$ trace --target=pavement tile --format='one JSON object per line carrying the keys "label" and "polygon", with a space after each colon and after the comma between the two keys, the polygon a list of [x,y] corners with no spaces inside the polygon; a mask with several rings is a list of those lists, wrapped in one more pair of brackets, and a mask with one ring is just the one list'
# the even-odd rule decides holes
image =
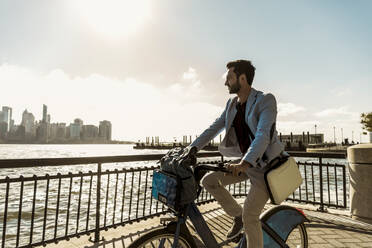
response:
{"label": "pavement tile", "polygon": [[358,244],[359,246],[365,248],[363,247],[367,247],[372,248],[372,242],[367,242],[369,243],[360,243]]}
{"label": "pavement tile", "polygon": [[359,239],[355,239],[357,238],[351,239],[349,239],[339,238],[338,241],[344,243],[359,243],[362,241]]}
{"label": "pavement tile", "polygon": [[371,242],[372,244],[372,235],[367,236],[364,234],[360,234],[356,233],[352,236],[359,239],[364,242]]}
{"label": "pavement tile", "polygon": [[335,239],[328,239],[327,242],[335,246],[336,247],[345,247],[345,244],[341,243],[339,240]]}
{"label": "pavement tile", "polygon": [[333,248],[336,247],[330,244],[313,244],[312,243],[311,248]]}
{"label": "pavement tile", "polygon": [[321,235],[321,238],[326,240],[329,239],[336,239],[340,237],[338,234],[324,234],[326,235]]}

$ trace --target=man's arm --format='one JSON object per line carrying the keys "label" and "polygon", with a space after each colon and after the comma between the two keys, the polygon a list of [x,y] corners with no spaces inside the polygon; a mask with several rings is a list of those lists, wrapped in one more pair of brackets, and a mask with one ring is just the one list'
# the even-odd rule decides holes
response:
{"label": "man's arm", "polygon": [[198,138],[194,140],[190,146],[196,146],[198,151],[202,149],[205,146],[215,137],[225,128],[226,110],[229,105],[231,98],[227,103],[225,109],[218,119],[216,119],[213,124],[204,131]]}
{"label": "man's arm", "polygon": [[272,127],[276,121],[277,113],[277,105],[275,97],[271,94],[267,94],[261,101],[261,105],[259,111],[257,130],[255,134],[255,137],[245,155],[243,156],[242,163],[249,164],[256,167],[258,162],[262,157],[267,148],[270,143],[270,138],[271,140],[270,134]]}

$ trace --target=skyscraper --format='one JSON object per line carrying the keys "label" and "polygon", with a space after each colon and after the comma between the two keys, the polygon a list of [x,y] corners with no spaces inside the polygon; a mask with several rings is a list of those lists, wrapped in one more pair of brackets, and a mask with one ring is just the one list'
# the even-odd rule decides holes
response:
{"label": "skyscraper", "polygon": [[99,125],[99,137],[103,138],[104,140],[111,141],[112,126],[110,121],[104,120],[105,121],[101,121]]}
{"label": "skyscraper", "polygon": [[97,126],[91,125],[83,125],[82,128],[82,136],[83,140],[88,141],[94,141],[98,136],[99,131]]}
{"label": "skyscraper", "polygon": [[2,115],[1,113],[2,120],[1,118],[0,122],[4,122],[7,123],[8,127],[7,126],[7,131],[9,131],[12,127],[12,108],[5,106],[3,106],[2,109]]}
{"label": "skyscraper", "polygon": [[27,111],[27,109],[23,112],[22,116],[22,120],[21,125],[25,127],[25,131],[27,135],[27,133],[32,133],[34,128],[35,120],[35,118],[33,114]]}
{"label": "skyscraper", "polygon": [[47,107],[44,103],[43,106],[43,113],[42,122],[45,123],[47,122]]}
{"label": "skyscraper", "polygon": [[82,132],[83,121],[81,119],[77,118],[76,118],[73,123],[70,124],[69,132],[70,136],[69,134],[70,139],[75,140],[79,140]]}

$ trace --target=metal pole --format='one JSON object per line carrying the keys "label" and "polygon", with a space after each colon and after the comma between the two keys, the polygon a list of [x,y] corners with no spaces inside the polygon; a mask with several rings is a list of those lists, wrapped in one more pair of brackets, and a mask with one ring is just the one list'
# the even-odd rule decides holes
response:
{"label": "metal pole", "polygon": [[322,171],[322,157],[319,157],[319,173],[320,189],[320,206],[318,210],[322,212],[325,212],[326,210],[324,208],[323,190],[323,186]]}
{"label": "metal pole", "polygon": [[335,126],[333,127],[334,131],[334,143],[336,144],[335,130]]}
{"label": "metal pole", "polygon": [[99,242],[100,226],[100,199],[101,179],[101,163],[98,163],[97,174],[97,186],[96,197],[97,195],[96,204],[96,222],[95,235],[94,242]]}
{"label": "metal pole", "polygon": [[340,141],[344,142],[343,133],[343,128],[341,128],[341,129],[342,140]]}

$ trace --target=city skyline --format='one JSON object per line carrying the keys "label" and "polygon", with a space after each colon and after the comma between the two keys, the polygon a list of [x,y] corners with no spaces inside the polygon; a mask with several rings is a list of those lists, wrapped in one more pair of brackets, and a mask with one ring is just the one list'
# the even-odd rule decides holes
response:
{"label": "city skyline", "polygon": [[224,1],[192,1],[183,2],[166,0],[156,1],[151,0],[125,1],[112,0],[104,1],[69,0],[48,2],[39,0],[18,4],[13,1],[5,0],[0,3],[0,75],[1,102],[14,107],[15,121],[19,123],[22,109],[28,108],[36,117],[41,115],[40,105],[46,103],[55,113],[52,118],[59,123],[73,116],[80,116],[89,123],[96,123],[97,116],[114,122],[113,139],[136,140],[151,136],[158,136],[162,139],[168,140],[185,135],[198,135],[221,114],[229,95],[224,84],[225,65],[228,61],[241,58],[251,60],[257,69],[253,88],[274,94],[278,103],[277,129],[283,133],[322,132],[326,141],[341,141],[341,137],[367,142],[368,138],[363,132],[360,122],[360,113],[371,112],[370,95],[372,77],[371,73],[372,37],[370,12],[372,1],[283,1],[237,1],[232,4]]}
{"label": "city skyline", "polygon": [[42,116],[39,121],[35,121],[35,117],[32,112],[29,112],[26,107],[22,114],[22,121],[17,125],[12,117],[13,108],[9,106],[3,106],[0,112],[0,141],[14,143],[54,143],[85,142],[90,142],[94,143],[99,142],[111,142],[112,138],[112,125],[110,121],[104,120],[99,121],[99,126],[88,124],[84,124],[83,120],[79,118],[75,118],[67,127],[66,122],[51,122],[51,115],[49,114],[47,105],[43,104]]}

